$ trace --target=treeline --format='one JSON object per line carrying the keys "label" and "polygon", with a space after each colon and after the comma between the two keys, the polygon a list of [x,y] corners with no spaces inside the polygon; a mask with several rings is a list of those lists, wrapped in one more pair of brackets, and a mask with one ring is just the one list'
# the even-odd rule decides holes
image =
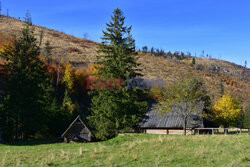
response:
{"label": "treeline", "polygon": [[190,58],[191,54],[190,52],[186,53],[186,54],[183,52],[179,52],[177,51],[173,53],[169,51],[170,52],[166,52],[162,49],[151,47],[151,48],[150,50],[147,46],[143,46],[142,49],[139,49],[139,52],[145,53],[149,53],[152,56],[157,56],[166,58],[171,59],[183,60],[189,58]]}
{"label": "treeline", "polygon": [[[0,108],[0,131],[3,137],[6,141],[13,140],[27,140],[36,138],[59,137],[62,133],[79,114],[84,115],[89,126],[98,139],[105,140],[113,137],[122,131],[131,129],[137,126],[148,110],[147,95],[143,90],[137,89],[127,89],[126,78],[133,78],[141,76],[140,72],[137,68],[136,57],[135,42],[131,35],[131,28],[124,25],[124,16],[120,9],[116,9],[109,25],[107,29],[104,33],[103,42],[99,48],[100,55],[97,61],[90,69],[86,71],[82,69],[75,71],[70,63],[62,64],[62,58],[61,54],[56,62],[49,41],[46,41],[46,47],[43,49],[40,47],[43,41],[43,33],[41,32],[38,41],[34,36],[34,28],[32,24],[30,14],[26,13],[25,24],[20,35],[6,41],[0,45],[0,54],[2,71],[6,77],[1,77],[0,80],[4,80],[6,86],[4,95],[1,99]],[[97,78],[95,85],[101,79],[106,82],[115,79],[120,79],[125,82],[119,83],[122,88],[116,89],[101,89],[86,91],[87,77],[92,77]],[[117,83],[110,83],[114,85]]]}
{"label": "treeline", "polygon": [[[181,80],[168,89],[153,88],[149,91],[136,88],[130,90],[127,86],[126,78],[140,78],[142,76],[137,59],[138,53],[135,48],[135,41],[132,36],[130,27],[125,26],[125,17],[120,9],[116,9],[106,29],[103,33],[102,42],[99,46],[99,54],[95,63],[89,70],[80,69],[75,71],[69,61],[65,64],[61,63],[63,55],[60,55],[56,62],[53,58],[52,53],[52,48],[48,40],[43,51],[40,47],[43,41],[43,33],[41,32],[39,41],[34,36],[34,28],[32,24],[30,15],[27,13],[24,27],[19,35],[8,39],[0,38],[0,55],[1,61],[0,72],[0,81],[6,85],[1,88],[5,91],[0,98],[0,131],[6,141],[11,140],[26,140],[36,138],[55,137],[59,137],[75,117],[80,114],[85,116],[87,124],[96,137],[101,140],[106,140],[116,136],[119,132],[125,132],[136,128],[145,115],[149,108],[148,103],[150,99],[163,103],[167,106],[171,105],[176,107],[176,101],[181,102],[189,97],[190,99],[186,104],[193,103],[194,109],[199,100],[209,99],[206,95],[202,81],[198,80],[189,79],[188,82]],[[242,115],[241,126],[246,123],[246,113],[243,114],[241,104],[237,100],[221,91],[221,97],[216,104],[209,103],[205,108],[211,112],[206,112],[217,122],[226,126],[230,126],[238,122]],[[182,60],[192,55],[181,52],[165,53],[163,50],[151,48],[149,52],[147,47],[144,47],[142,52],[161,57]],[[89,77],[95,78],[94,83],[99,88],[87,91],[86,87]],[[106,89],[107,85],[117,87],[117,78],[119,81],[119,89]],[[172,102],[167,94],[172,91],[171,96]],[[195,64],[195,58],[192,58],[192,64]],[[249,114],[248,107],[245,111]],[[180,91],[178,95],[176,90]]]}
{"label": "treeline", "polygon": [[30,15],[26,14],[25,23],[20,35],[6,38],[1,34],[0,46],[1,70],[0,81],[4,86],[0,87],[2,92],[0,99],[0,131],[4,140],[25,140],[34,138],[53,137],[59,137],[62,133],[75,117],[81,113],[78,101],[80,101],[86,94],[85,89],[86,83],[87,71],[82,69],[74,71],[70,63],[62,64],[59,60],[56,64],[52,62],[52,48],[47,40],[45,50],[41,54],[41,39],[40,42],[34,37],[34,28],[32,24]]}

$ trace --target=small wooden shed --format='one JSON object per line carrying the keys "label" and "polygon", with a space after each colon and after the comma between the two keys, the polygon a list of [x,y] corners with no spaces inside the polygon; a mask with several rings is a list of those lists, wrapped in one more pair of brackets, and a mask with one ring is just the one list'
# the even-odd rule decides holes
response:
{"label": "small wooden shed", "polygon": [[91,132],[84,122],[82,120],[80,116],[80,114],[71,124],[68,128],[62,135],[61,137],[63,138],[65,142],[72,142],[70,141],[79,142],[88,142],[92,141],[93,137],[92,133]]}

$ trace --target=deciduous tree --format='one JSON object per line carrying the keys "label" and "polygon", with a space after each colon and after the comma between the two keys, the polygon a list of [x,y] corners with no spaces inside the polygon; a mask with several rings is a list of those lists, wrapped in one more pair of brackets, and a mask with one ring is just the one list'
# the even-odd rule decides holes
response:
{"label": "deciduous tree", "polygon": [[221,124],[225,127],[227,127],[231,124],[236,122],[239,118],[241,114],[242,110],[240,105],[238,101],[231,96],[227,94],[228,95],[223,95],[222,98],[221,98],[214,104],[213,109],[213,116],[216,121],[220,124]]}
{"label": "deciduous tree", "polygon": [[74,74],[75,74],[73,70],[72,66],[69,62],[66,66],[65,71],[64,78],[63,76],[63,81],[65,84],[65,86],[69,94],[73,93],[74,91],[74,86],[75,78]]}
{"label": "deciduous tree", "polygon": [[202,114],[203,108],[207,98],[205,88],[204,90],[203,84],[199,79],[190,77],[184,77],[182,78],[181,78],[176,81],[171,85],[163,92],[163,96],[159,103],[158,107],[163,115],[169,113],[169,112],[173,112],[180,116],[182,120],[184,135],[186,135],[187,122],[191,115],[194,113]]}

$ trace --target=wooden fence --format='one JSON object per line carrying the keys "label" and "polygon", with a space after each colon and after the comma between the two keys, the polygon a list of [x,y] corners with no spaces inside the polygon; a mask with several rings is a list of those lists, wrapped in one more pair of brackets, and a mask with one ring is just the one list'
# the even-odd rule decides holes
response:
{"label": "wooden fence", "polygon": [[204,134],[210,134],[214,135],[215,134],[226,134],[224,135],[231,134],[244,134],[242,133],[246,134],[246,133],[250,134],[250,128],[243,128],[245,129],[237,128],[195,128],[194,130],[194,134],[199,134],[197,135]]}

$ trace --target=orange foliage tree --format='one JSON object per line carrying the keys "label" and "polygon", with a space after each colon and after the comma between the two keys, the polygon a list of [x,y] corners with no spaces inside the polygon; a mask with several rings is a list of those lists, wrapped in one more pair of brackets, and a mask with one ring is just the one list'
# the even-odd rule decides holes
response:
{"label": "orange foliage tree", "polygon": [[[64,66],[60,66],[60,69],[58,65],[59,64],[48,64],[47,67],[47,71],[51,74],[54,81],[55,83],[57,79],[57,75],[59,74],[59,75],[59,76],[63,76],[65,71],[65,70]],[[58,69],[59,71],[59,73],[58,73]]]}
{"label": "orange foliage tree", "polygon": [[83,93],[86,91],[86,87],[87,83],[88,72],[86,70],[82,69],[78,69],[75,73],[75,86],[77,90]]}
{"label": "orange foliage tree", "polygon": [[[14,39],[13,35],[9,35],[7,36],[2,33],[0,33],[0,51],[3,52],[7,52],[12,45],[13,47]],[[3,65],[5,65],[7,62],[3,59],[2,59],[0,55],[0,66]]]}
{"label": "orange foliage tree", "polygon": [[101,65],[93,64],[87,72],[89,75],[97,75],[99,72],[100,70],[98,69],[104,67]]}

